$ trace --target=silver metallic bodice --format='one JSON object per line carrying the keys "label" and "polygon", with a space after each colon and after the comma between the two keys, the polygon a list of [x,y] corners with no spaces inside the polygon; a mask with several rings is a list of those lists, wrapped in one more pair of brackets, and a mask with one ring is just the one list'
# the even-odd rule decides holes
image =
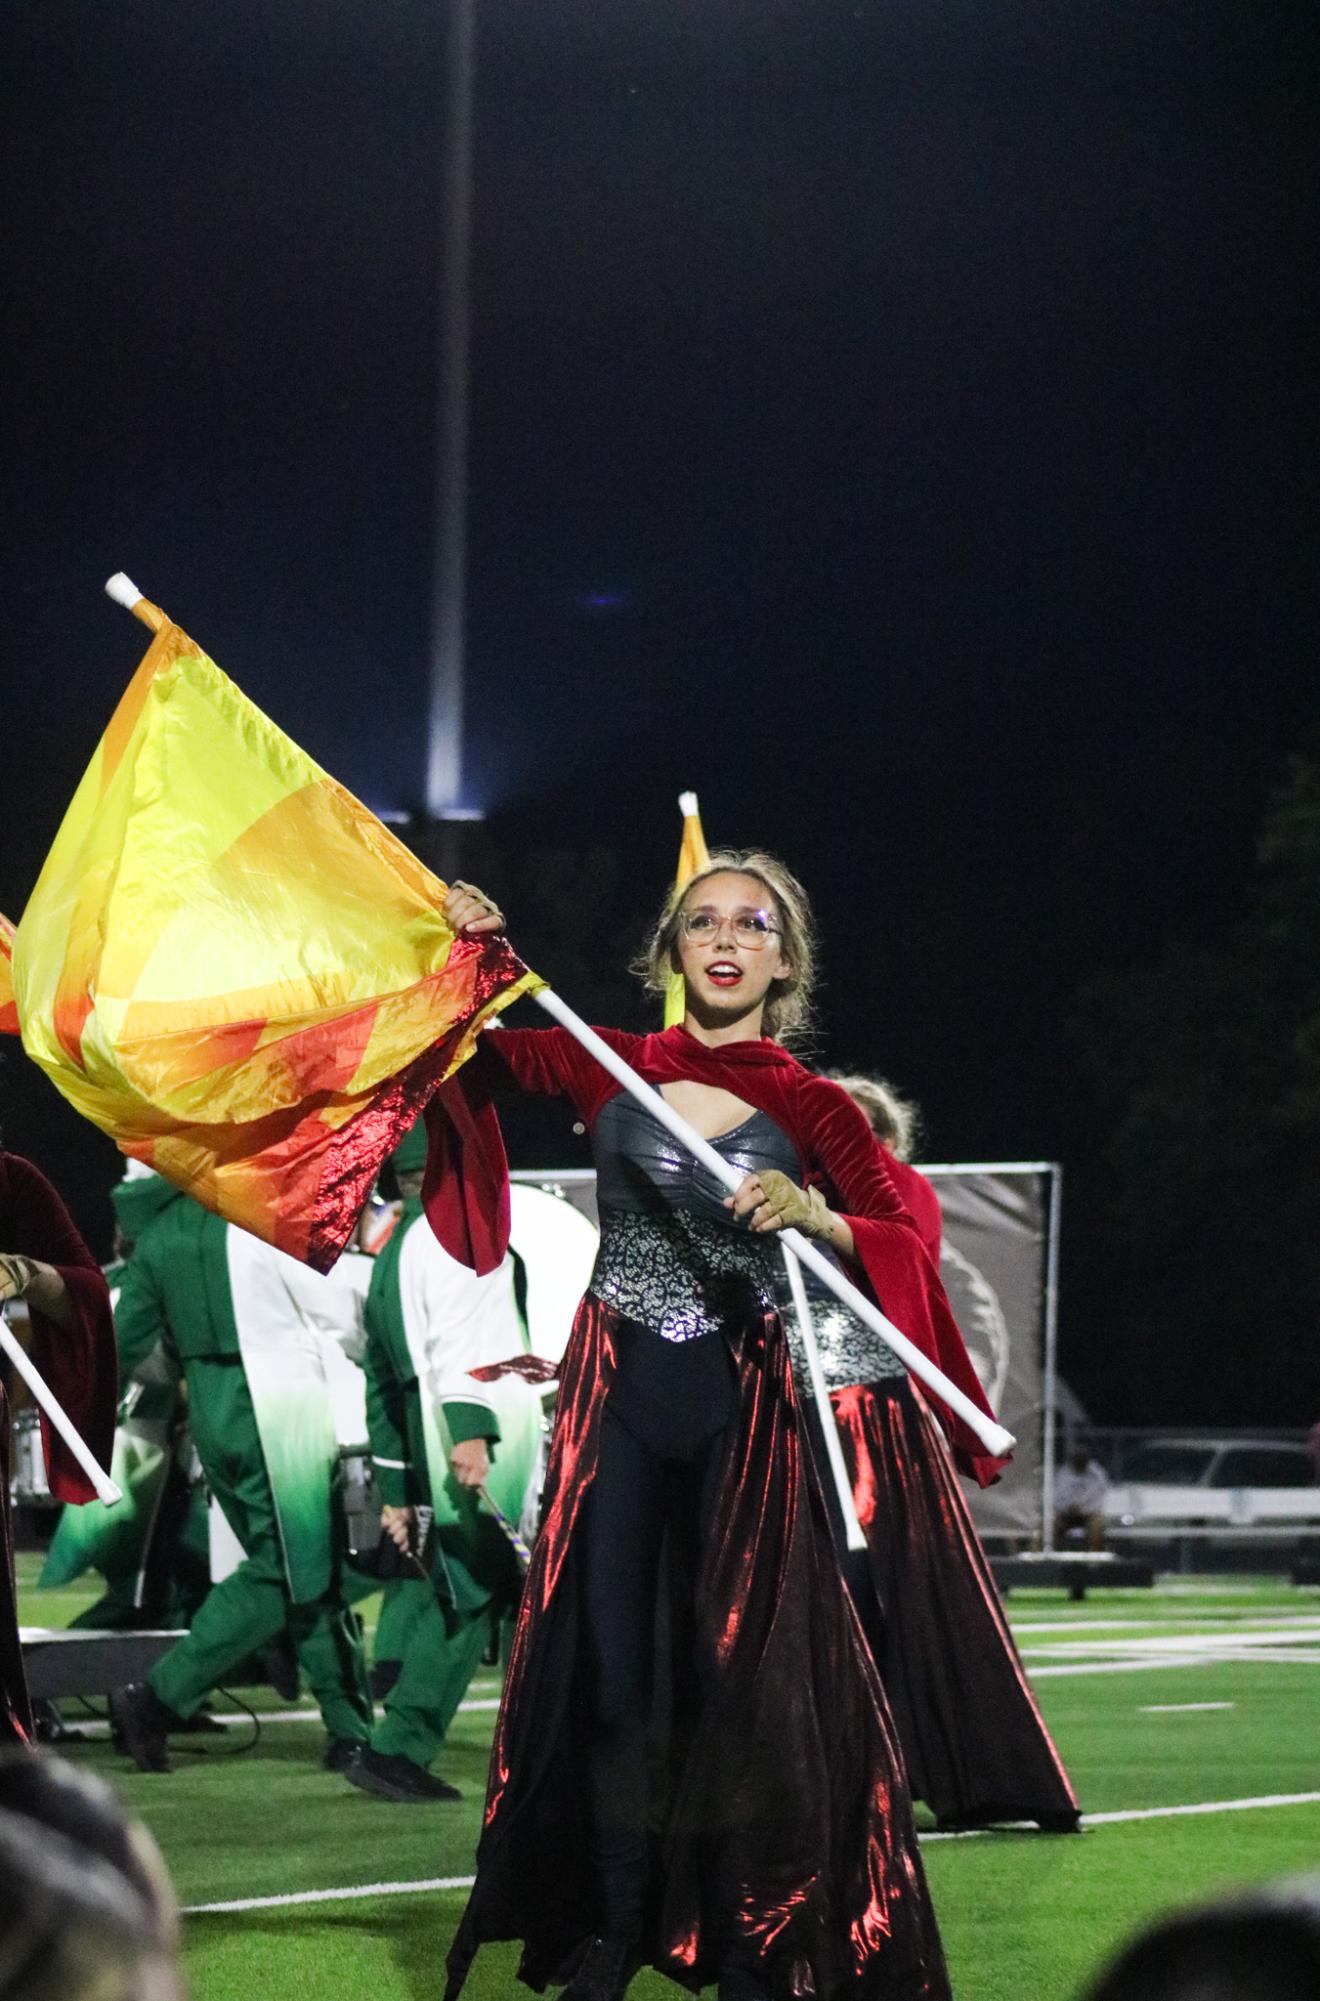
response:
{"label": "silver metallic bodice", "polygon": [[[839,1301],[815,1275],[804,1267],[803,1276],[825,1383],[833,1390],[907,1375],[906,1368],[886,1342]],[[785,1326],[799,1395],[807,1398],[813,1394],[799,1327],[781,1261],[776,1283],[776,1300]]]}
{"label": "silver metallic bodice", "polygon": [[[654,1329],[670,1341],[686,1341],[717,1330],[731,1318],[746,1312],[752,1299],[759,1311],[775,1304],[775,1273],[781,1259],[773,1236],[754,1236],[723,1207],[724,1189],[636,1101],[622,1094],[605,1104],[593,1129],[601,1239],[589,1290],[624,1316]],[[774,1167],[797,1179],[801,1171],[793,1144],[768,1115],[758,1111],[710,1144],[743,1174]]]}

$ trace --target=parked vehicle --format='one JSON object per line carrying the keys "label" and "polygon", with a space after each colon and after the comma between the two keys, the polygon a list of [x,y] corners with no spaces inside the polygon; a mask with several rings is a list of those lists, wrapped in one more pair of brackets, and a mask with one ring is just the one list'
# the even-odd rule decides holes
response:
{"label": "parked vehicle", "polygon": [[1104,1508],[1113,1535],[1128,1531],[1256,1531],[1288,1536],[1320,1532],[1320,1484],[1306,1446],[1272,1439],[1169,1437],[1142,1440],[1125,1455],[1121,1478],[1111,1483]]}

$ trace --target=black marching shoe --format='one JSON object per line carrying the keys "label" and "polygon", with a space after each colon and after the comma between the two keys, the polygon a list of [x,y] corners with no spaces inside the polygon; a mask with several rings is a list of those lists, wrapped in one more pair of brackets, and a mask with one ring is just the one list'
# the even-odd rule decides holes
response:
{"label": "black marching shoe", "polygon": [[363,1740],[339,1736],[327,1735],[322,1756],[322,1769],[332,1773],[344,1773],[368,1747]]}
{"label": "black marching shoe", "polygon": [[596,1935],[592,1938],[584,1958],[573,1978],[562,1991],[559,2001],[622,2001],[630,1982],[640,1963],[635,1934]]}
{"label": "black marching shoe", "polygon": [[452,1802],[462,1798],[459,1790],[438,1776],[433,1775],[404,1756],[378,1753],[368,1746],[361,1746],[356,1757],[342,1768],[342,1774],[351,1784],[375,1797],[398,1803],[432,1803],[442,1801]]}
{"label": "black marching shoe", "polygon": [[110,1692],[108,1700],[110,1720],[117,1741],[142,1772],[167,1773],[173,1771],[173,1761],[168,1747],[167,1734],[174,1715],[156,1696],[148,1682],[128,1684]]}

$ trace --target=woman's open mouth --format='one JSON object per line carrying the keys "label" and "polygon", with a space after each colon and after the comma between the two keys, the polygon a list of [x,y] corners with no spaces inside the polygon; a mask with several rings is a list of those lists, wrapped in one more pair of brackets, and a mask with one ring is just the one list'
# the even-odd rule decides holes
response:
{"label": "woman's open mouth", "polygon": [[733,987],[740,983],[743,976],[742,969],[734,962],[715,962],[707,968],[707,978],[717,986],[727,988]]}

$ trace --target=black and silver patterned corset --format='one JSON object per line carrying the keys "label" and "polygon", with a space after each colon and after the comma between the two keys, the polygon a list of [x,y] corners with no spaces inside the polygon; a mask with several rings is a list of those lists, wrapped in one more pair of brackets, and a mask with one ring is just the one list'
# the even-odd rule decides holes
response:
{"label": "black and silver patterned corset", "polygon": [[[906,1367],[884,1340],[838,1300],[818,1278],[804,1267],[803,1276],[824,1378],[830,1390],[906,1376]],[[789,1292],[782,1264],[776,1280],[776,1300],[786,1329],[799,1396],[810,1397],[813,1393],[806,1364],[804,1344]]]}
{"label": "black and silver patterned corset", "polygon": [[[604,1106],[593,1129],[601,1235],[590,1291],[626,1317],[653,1328],[668,1340],[685,1341],[716,1331],[731,1318],[773,1305],[778,1252],[772,1237],[754,1236],[723,1207],[724,1189],[635,1101],[620,1094]],[[773,1166],[797,1179],[801,1172],[793,1144],[768,1115],[758,1112],[710,1144],[744,1174]]]}

